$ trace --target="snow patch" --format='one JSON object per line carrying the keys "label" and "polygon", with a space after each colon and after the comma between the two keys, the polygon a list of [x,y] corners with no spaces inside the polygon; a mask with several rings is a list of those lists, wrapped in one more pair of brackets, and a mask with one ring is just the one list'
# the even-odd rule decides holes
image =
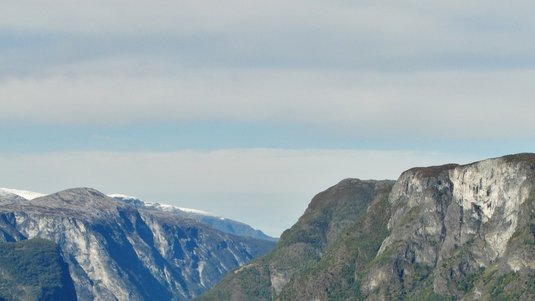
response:
{"label": "snow patch", "polygon": [[137,197],[121,194],[109,194],[106,196],[113,198],[117,198],[131,200],[138,200],[138,198]]}
{"label": "snow patch", "polygon": [[184,212],[195,214],[209,216],[218,217],[218,216],[214,214],[209,212],[196,209],[180,207],[175,206],[166,204],[154,203],[145,203],[148,205],[152,206],[157,207],[164,211],[170,211],[177,210],[177,209]]}
{"label": "snow patch", "polygon": [[109,197],[127,200],[137,200],[143,203],[147,209],[152,209],[164,211],[171,212],[178,210],[187,213],[220,218],[222,221],[226,219],[210,212],[205,211],[196,209],[180,207],[172,205],[155,202],[147,202],[140,199],[136,197],[123,194],[108,194]]}
{"label": "snow patch", "polygon": [[40,197],[45,196],[46,194],[29,191],[15,189],[5,188],[0,188],[0,193],[9,194],[14,194],[19,196],[25,199],[30,200]]}

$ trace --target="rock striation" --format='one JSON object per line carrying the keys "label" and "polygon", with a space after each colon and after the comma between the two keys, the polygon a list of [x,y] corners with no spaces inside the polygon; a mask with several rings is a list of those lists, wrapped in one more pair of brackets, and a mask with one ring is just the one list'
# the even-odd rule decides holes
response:
{"label": "rock striation", "polygon": [[[351,179],[345,180],[315,197],[301,219],[283,235],[273,251],[228,275],[213,289],[201,297],[200,300],[535,300],[535,154],[518,154],[462,165],[452,164],[406,170],[395,182],[374,182]],[[249,289],[251,283],[255,283],[254,290]]]}
{"label": "rock striation", "polygon": [[[520,154],[482,161],[462,166],[451,165],[412,169],[403,173],[394,186],[389,198],[392,212],[388,225],[390,233],[383,242],[376,257],[386,257],[385,264],[375,264],[363,283],[363,291],[374,299],[386,299],[394,296],[433,295],[473,299],[503,299],[506,295],[528,300],[534,299],[534,287],[527,286],[531,291],[515,289],[513,282],[532,279],[535,268],[534,236],[535,158],[534,154]],[[501,278],[508,278],[501,295],[493,289],[500,285],[494,282]],[[423,280],[416,290],[406,284]]]}
{"label": "rock striation", "polygon": [[[315,289],[322,290],[328,281],[335,281],[335,278],[323,277],[310,279],[314,276],[320,276],[318,267],[323,266],[322,262],[326,257],[334,258],[329,255],[330,250],[339,246],[339,241],[348,235],[348,229],[356,227],[355,221],[364,219],[371,210],[386,217],[381,206],[372,206],[372,204],[388,204],[388,195],[395,181],[364,181],[356,179],[345,179],[336,185],[318,194],[314,197],[303,215],[295,225],[283,233],[275,249],[267,255],[230,273],[213,289],[197,300],[271,300],[278,298],[293,300],[313,300],[322,296],[318,293],[311,293]],[[337,257],[337,262],[345,264],[346,257]],[[383,228],[387,228],[385,219]],[[305,293],[296,292],[302,289]],[[332,264],[332,269],[338,269]],[[329,274],[335,270],[326,272]]]}
{"label": "rock striation", "polygon": [[116,195],[108,195],[115,199],[141,209],[149,211],[161,211],[170,212],[181,218],[192,219],[209,226],[209,227],[229,234],[254,238],[276,242],[279,239],[268,236],[261,231],[255,229],[248,225],[231,219],[225,218],[206,212],[198,210],[178,207],[164,204],[146,202],[140,199],[133,197],[115,194]]}
{"label": "rock striation", "polygon": [[109,197],[91,188],[77,188],[29,200],[4,193],[0,195],[0,240],[12,242],[35,238],[47,239],[56,243],[66,263],[79,300],[188,300],[214,285],[225,273],[269,251],[274,246],[273,242],[221,232],[195,220],[183,217],[171,212],[139,208]]}

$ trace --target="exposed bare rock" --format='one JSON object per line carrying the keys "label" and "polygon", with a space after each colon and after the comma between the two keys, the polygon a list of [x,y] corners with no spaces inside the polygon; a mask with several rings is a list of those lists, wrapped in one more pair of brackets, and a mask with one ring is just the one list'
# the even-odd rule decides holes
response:
{"label": "exposed bare rock", "polygon": [[[203,296],[200,300],[457,300],[535,300],[535,154],[519,154],[462,165],[452,164],[411,169],[403,173],[395,183],[346,180],[315,197],[302,218],[282,237],[274,251],[253,263],[256,268],[229,275],[220,284]],[[245,290],[252,282],[255,286],[255,290]]]}
{"label": "exposed bare rock", "polygon": [[199,294],[216,283],[223,274],[247,262],[271,249],[273,242],[231,235],[213,229],[192,219],[181,217],[172,212],[144,210],[116,200],[90,188],[77,188],[30,200],[23,200],[12,196],[0,197],[0,238],[6,241],[16,241],[37,237],[52,240],[58,244],[69,269],[79,300],[187,300]]}

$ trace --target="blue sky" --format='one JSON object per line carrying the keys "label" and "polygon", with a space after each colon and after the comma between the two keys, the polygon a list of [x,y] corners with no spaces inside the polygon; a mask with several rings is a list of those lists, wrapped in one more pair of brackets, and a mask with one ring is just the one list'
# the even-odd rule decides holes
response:
{"label": "blue sky", "polygon": [[97,0],[93,1],[22,1],[0,3],[0,169],[0,186],[52,193],[73,186],[91,186],[108,193],[134,194],[142,198],[210,211],[249,223],[275,236],[295,222],[314,194],[346,177],[395,179],[406,167],[453,162],[466,163],[477,159],[534,150],[535,40],[534,4],[529,1],[382,1],[150,1]]}

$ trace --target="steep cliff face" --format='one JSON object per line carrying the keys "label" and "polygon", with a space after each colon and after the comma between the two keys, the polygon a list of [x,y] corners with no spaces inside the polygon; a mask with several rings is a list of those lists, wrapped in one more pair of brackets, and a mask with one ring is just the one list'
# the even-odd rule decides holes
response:
{"label": "steep cliff face", "polygon": [[[296,279],[310,273],[322,264],[328,250],[338,244],[339,239],[347,234],[347,229],[356,225],[355,221],[361,220],[366,216],[371,204],[387,203],[387,197],[394,181],[363,181],[355,179],[346,179],[314,197],[304,214],[292,228],[284,232],[276,248],[268,255],[238,269],[228,275],[219,283],[215,289],[202,296],[199,300],[272,300],[278,296],[284,295],[290,300],[308,300],[306,296],[287,292],[289,287],[297,286],[301,288],[321,289],[321,286],[314,287],[314,283],[310,281],[303,281],[297,284]],[[376,243],[378,248],[386,232],[380,240]],[[374,210],[383,210],[376,205]],[[320,281],[332,280],[324,278]],[[383,227],[386,229],[386,220]]]}
{"label": "steep cliff face", "polygon": [[110,196],[117,200],[128,204],[134,207],[148,211],[162,211],[172,213],[177,216],[184,219],[191,219],[207,225],[211,228],[230,234],[234,235],[254,238],[276,242],[278,239],[268,236],[261,231],[257,230],[246,224],[226,218],[221,217],[210,213],[194,209],[183,208],[164,204],[146,202],[140,199],[134,197],[117,194],[109,195]]}
{"label": "steep cliff face", "polygon": [[[389,198],[392,208],[392,215],[388,224],[391,233],[384,241],[377,255],[383,261],[373,265],[363,284],[364,292],[372,299],[387,299],[393,297],[401,297],[437,295],[459,298],[474,298],[491,299],[495,280],[501,277],[520,279],[531,279],[535,266],[533,227],[534,223],[533,199],[535,191],[535,156],[529,153],[482,161],[462,166],[448,165],[444,166],[412,169],[402,174],[394,186]],[[511,293],[528,300],[533,297],[533,288],[526,285],[527,290],[511,289]]]}
{"label": "steep cliff face", "polygon": [[82,188],[69,190],[31,200],[22,200],[16,197],[1,197],[0,218],[0,236],[6,241],[17,241],[35,237],[45,238],[57,242],[67,263],[79,300],[187,300],[199,294],[216,283],[223,274],[270,250],[274,243],[267,241],[235,236],[212,229],[191,219],[182,218],[171,212],[143,210],[113,199],[93,189]]}
{"label": "steep cliff face", "polygon": [[[322,203],[314,200],[298,223],[282,237],[277,247],[267,256],[226,277],[215,289],[207,293],[201,300],[251,300],[252,293],[258,293],[265,300],[387,300],[535,300],[535,154],[520,154],[463,165],[449,165],[411,169],[403,173],[394,184],[379,190],[372,190],[375,196],[367,199],[357,211],[363,214],[343,215],[346,210],[336,210],[334,215],[329,208],[336,208],[338,202],[326,202],[309,224],[305,222],[311,214],[311,209]],[[332,231],[318,225],[333,223],[340,225],[330,238],[322,234]],[[242,289],[246,283],[255,283],[259,289],[253,292]],[[308,227],[314,235],[305,235],[297,230]],[[307,238],[306,244],[300,245],[299,237]]]}

